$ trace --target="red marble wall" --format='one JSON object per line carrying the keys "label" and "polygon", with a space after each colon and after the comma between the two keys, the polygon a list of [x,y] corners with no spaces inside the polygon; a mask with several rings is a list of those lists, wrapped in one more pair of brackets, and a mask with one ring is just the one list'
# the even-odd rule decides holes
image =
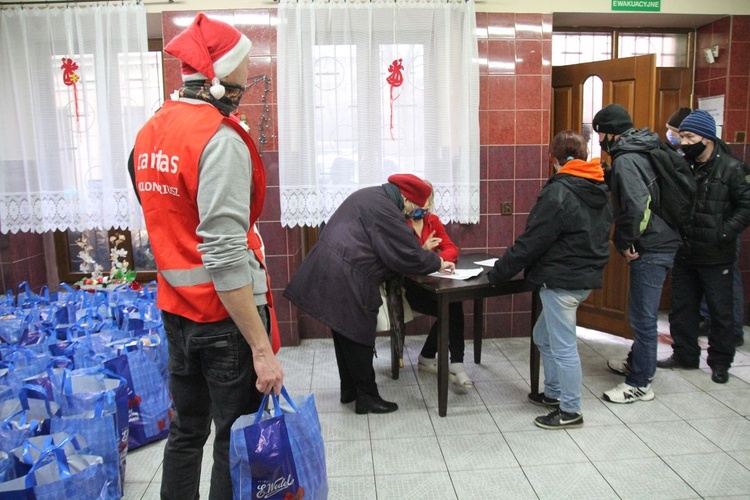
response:
{"label": "red marble wall", "polygon": [[[723,140],[728,143],[734,155],[750,164],[750,89],[750,16],[729,16],[699,28],[697,32],[696,54],[696,65],[693,106],[697,106],[699,98],[721,95],[725,96]],[[750,232],[746,230],[743,234],[743,240],[740,258],[740,267],[743,277],[746,308],[750,293]],[[713,64],[708,64],[702,50],[719,45],[719,55]],[[738,140],[737,132],[744,133],[744,140]]]}
{"label": "red marble wall", "polygon": [[15,234],[0,234],[0,282],[3,294],[8,290],[16,291],[18,284],[24,281],[28,282],[31,289],[37,291],[48,282],[42,234],[20,232]]}

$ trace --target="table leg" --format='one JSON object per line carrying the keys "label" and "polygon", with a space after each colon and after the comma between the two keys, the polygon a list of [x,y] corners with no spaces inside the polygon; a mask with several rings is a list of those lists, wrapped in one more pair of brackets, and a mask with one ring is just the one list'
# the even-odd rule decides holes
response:
{"label": "table leg", "polygon": [[438,300],[438,309],[437,313],[438,323],[438,390],[439,416],[442,417],[446,416],[447,412],[448,384],[449,380],[448,351],[449,307],[449,302],[441,295]]}
{"label": "table leg", "polygon": [[392,329],[390,333],[391,343],[391,359],[392,379],[397,380],[399,379],[400,369],[400,361],[399,356],[397,352],[397,341],[396,336],[397,334],[395,329]]}
{"label": "table leg", "polygon": [[540,353],[533,339],[533,329],[541,313],[542,307],[539,295],[539,291],[535,290],[532,294],[531,325],[530,352],[530,384],[532,393],[539,393]]}
{"label": "table leg", "polygon": [[474,315],[473,324],[474,355],[474,364],[481,364],[481,354],[482,346],[483,328],[484,312],[483,314],[484,298],[478,298],[474,300],[473,315]]}

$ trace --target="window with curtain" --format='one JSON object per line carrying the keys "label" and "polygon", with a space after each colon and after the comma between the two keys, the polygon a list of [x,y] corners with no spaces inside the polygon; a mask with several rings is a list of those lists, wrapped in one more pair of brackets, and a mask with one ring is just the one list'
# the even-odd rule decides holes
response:
{"label": "window with curtain", "polygon": [[445,220],[472,224],[479,221],[479,125],[478,116],[479,86],[475,12],[473,1],[453,0],[374,0],[365,3],[354,0],[331,2],[320,0],[301,2],[282,0],[278,10],[278,47],[279,153],[281,221],[284,226],[315,226],[327,220],[345,198],[355,190],[385,182],[392,173],[409,172],[432,181],[435,192],[435,211]]}
{"label": "window with curtain", "polygon": [[127,173],[126,162],[138,129],[159,106],[161,93],[152,55],[148,53],[145,6],[136,2],[104,5],[35,9],[8,9],[0,11],[0,71],[7,90],[0,94],[0,114],[4,128],[0,138],[0,232],[80,231],[115,228],[143,228],[142,216]]}

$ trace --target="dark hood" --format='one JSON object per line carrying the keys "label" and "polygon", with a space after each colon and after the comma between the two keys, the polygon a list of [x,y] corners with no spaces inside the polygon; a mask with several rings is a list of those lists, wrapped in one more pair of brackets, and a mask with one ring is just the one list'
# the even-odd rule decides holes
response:
{"label": "dark hood", "polygon": [[651,149],[660,148],[661,138],[647,127],[642,129],[630,129],[621,135],[612,147],[611,154],[613,158],[620,154],[630,152],[645,152]]}
{"label": "dark hood", "polygon": [[551,182],[560,182],[564,184],[584,203],[588,206],[595,209],[600,209],[609,203],[609,190],[604,182],[597,182],[571,175],[561,174],[557,174],[551,178]]}

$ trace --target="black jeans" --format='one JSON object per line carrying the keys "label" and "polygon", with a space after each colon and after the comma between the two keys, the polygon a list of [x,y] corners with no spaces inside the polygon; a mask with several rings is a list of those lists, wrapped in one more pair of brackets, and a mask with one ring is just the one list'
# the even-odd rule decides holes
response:
{"label": "black jeans", "polygon": [[[186,500],[199,498],[199,486],[203,448],[210,433],[212,419],[216,428],[209,499],[214,500],[231,500],[233,496],[229,465],[229,443],[231,426],[239,416],[257,412],[262,396],[255,386],[257,377],[253,367],[251,349],[233,321],[229,319],[211,323],[199,323],[163,311],[164,324],[168,340],[170,381],[176,414],[171,424],[164,454],[161,494],[162,499]],[[267,305],[257,307],[268,332],[269,325]]]}
{"label": "black jeans", "polygon": [[675,261],[672,273],[672,308],[669,318],[671,335],[674,341],[673,347],[674,355],[679,362],[689,366],[698,367],[701,349],[698,343],[701,297],[705,294],[710,316],[709,344],[707,362],[711,368],[722,367],[727,368],[731,366],[735,352],[733,297],[733,264],[706,266],[697,266],[681,261],[678,257]]}
{"label": "black jeans", "polygon": [[[449,306],[449,316],[448,320],[450,363],[462,363],[464,359],[465,344],[464,335],[464,315],[462,302],[451,302]],[[430,297],[424,290],[407,282],[405,284],[406,298],[414,311],[432,316],[437,316],[437,302]],[[430,330],[421,352],[422,357],[435,358],[437,351],[438,323],[434,322]]]}
{"label": "black jeans", "polygon": [[340,379],[342,395],[351,394],[356,390],[357,395],[379,396],[373,364],[374,351],[373,347],[360,344],[349,339],[336,331],[332,331],[332,335]]}

